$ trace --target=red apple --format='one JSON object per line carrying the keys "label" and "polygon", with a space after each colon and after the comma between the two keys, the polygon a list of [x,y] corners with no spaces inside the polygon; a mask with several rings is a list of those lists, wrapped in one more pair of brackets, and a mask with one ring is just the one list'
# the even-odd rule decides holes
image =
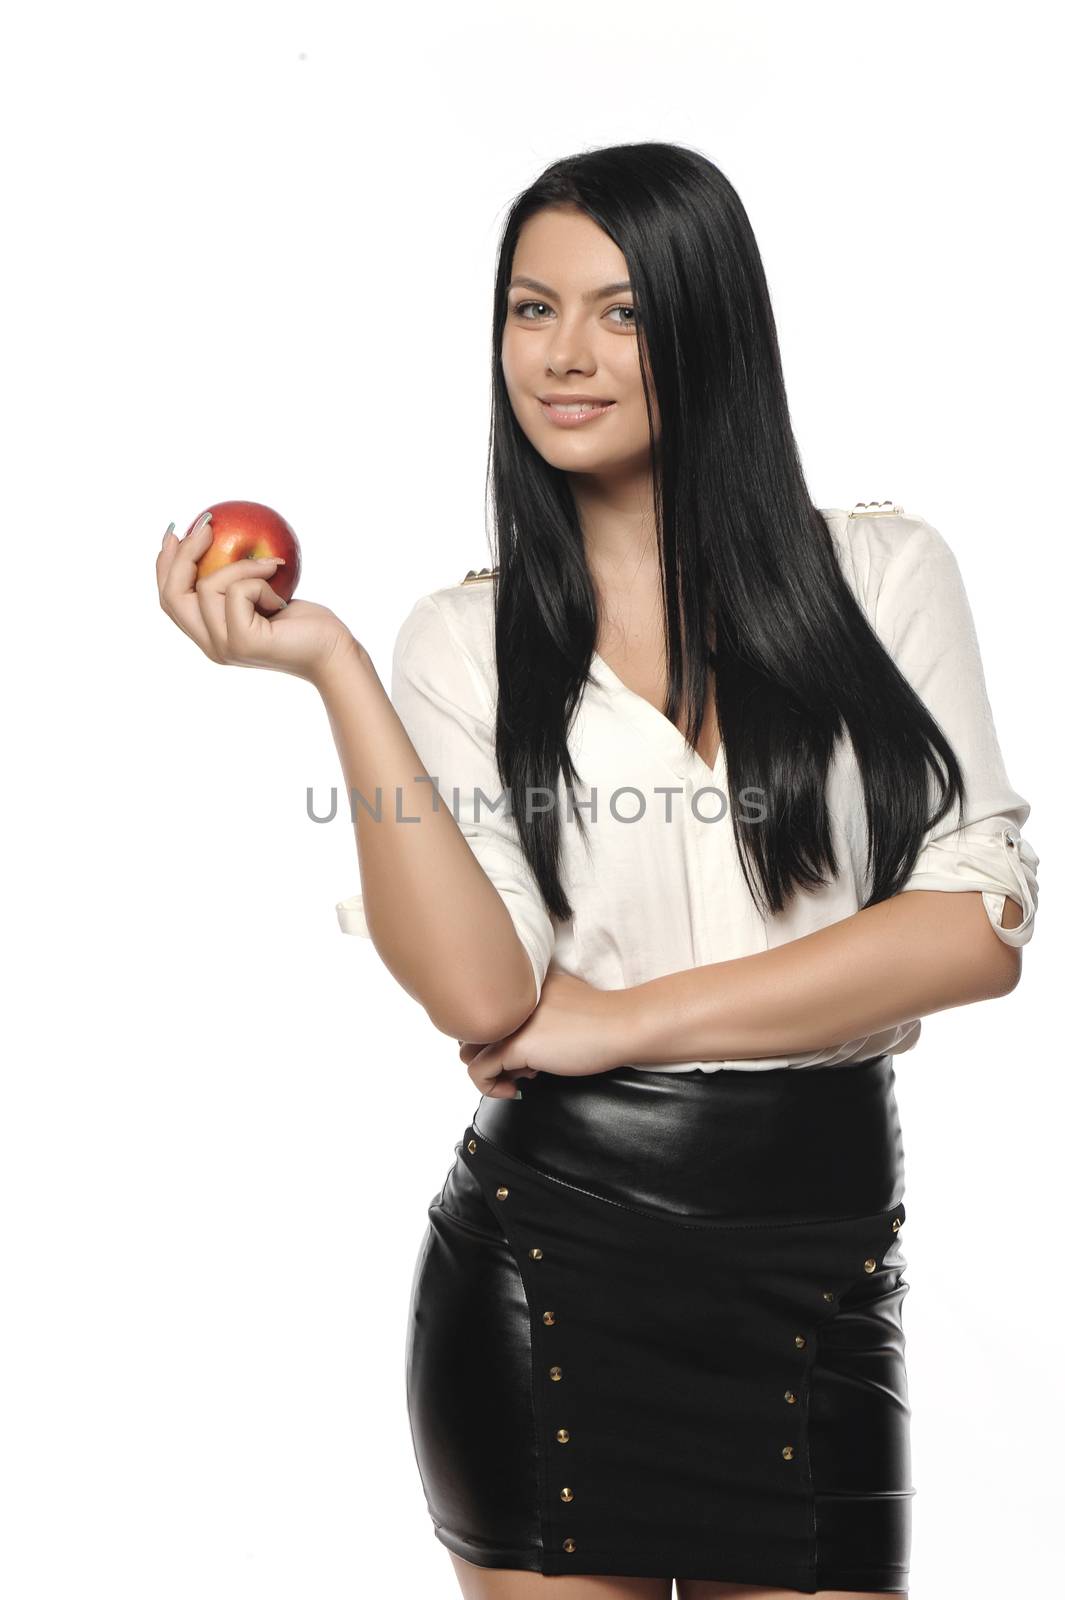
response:
{"label": "red apple", "polygon": [[231,500],[214,504],[200,512],[190,525],[190,529],[208,510],[211,514],[212,542],[197,564],[197,578],[205,577],[240,559],[276,556],[282,558],[286,565],[279,565],[268,581],[272,590],[286,601],[292,598],[302,569],[300,546],[294,531],[285,518],[265,504],[244,500]]}

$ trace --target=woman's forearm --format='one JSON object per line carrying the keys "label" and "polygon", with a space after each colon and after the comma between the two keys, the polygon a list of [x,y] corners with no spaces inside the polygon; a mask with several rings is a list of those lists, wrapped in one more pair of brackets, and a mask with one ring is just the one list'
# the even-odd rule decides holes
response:
{"label": "woman's forearm", "polygon": [[471,1042],[497,1040],[521,1025],[535,1005],[535,976],[507,909],[433,785],[367,653],[356,643],[333,660],[316,680],[329,720],[353,810],[364,913],[374,946],[395,978],[423,1007],[440,1031]]}
{"label": "woman's forearm", "polygon": [[[978,892],[938,892],[913,890],[863,910],[828,927],[761,953],[665,975],[620,992],[625,1027],[637,1042],[628,1045],[631,1060],[673,1062],[759,1058],[818,1050],[894,1027],[933,1012],[1009,993],[1019,978],[1020,952],[996,938]],[[1021,910],[1010,900],[1005,925],[1017,924]]]}

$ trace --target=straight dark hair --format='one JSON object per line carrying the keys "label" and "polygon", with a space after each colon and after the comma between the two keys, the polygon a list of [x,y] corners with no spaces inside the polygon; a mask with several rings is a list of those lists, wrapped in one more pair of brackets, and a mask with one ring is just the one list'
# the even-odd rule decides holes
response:
{"label": "straight dark hair", "polygon": [[[722,171],[699,153],[668,143],[637,143],[593,150],[556,161],[512,203],[500,243],[495,282],[490,469],[497,672],[496,754],[524,851],[551,914],[564,921],[573,913],[562,882],[559,788],[582,780],[571,760],[566,736],[589,674],[598,638],[597,610],[578,514],[566,473],[545,461],[517,423],[506,388],[501,353],[513,259],[522,224],[546,207],[577,207],[622,250],[632,286],[643,384],[651,436],[655,518],[666,632],[668,695],[665,713],[696,750],[712,681],[720,733],[727,753],[729,808],[744,878],[763,915],[780,912],[796,889],[820,886],[837,873],[825,796],[836,741],[849,734],[864,791],[868,834],[866,906],[895,895],[912,871],[926,832],[965,799],[964,778],[950,743],[871,628],[839,565],[831,533],[807,490],[789,415],[775,323],[760,254],[744,206]],[[751,790],[758,792],[764,820],[745,820]],[[651,425],[653,392],[662,424],[658,440]],[[938,805],[929,796],[929,775],[942,791]]]}

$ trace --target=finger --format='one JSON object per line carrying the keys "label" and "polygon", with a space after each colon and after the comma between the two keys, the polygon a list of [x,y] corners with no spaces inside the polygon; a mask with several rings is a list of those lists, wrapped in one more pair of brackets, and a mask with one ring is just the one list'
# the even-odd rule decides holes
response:
{"label": "finger", "polygon": [[[196,592],[200,611],[215,648],[223,660],[239,658],[242,652],[235,635],[246,645],[250,636],[250,625],[245,619],[242,611],[231,611],[228,597],[235,592],[239,597],[250,585],[265,584],[268,577],[273,575],[278,558],[243,558],[196,584]],[[275,611],[285,604],[272,590],[266,589],[271,601],[264,601],[264,607]],[[256,591],[253,586],[247,606],[254,620]]]}
{"label": "finger", "polygon": [[212,514],[208,511],[199,517],[182,539],[171,536],[174,525],[170,525],[167,537],[157,559],[161,588],[166,585],[175,593],[191,591],[194,587],[196,565],[208,548],[213,537]]}
{"label": "finger", "polygon": [[172,536],[171,529],[157,557],[157,573],[161,607],[181,629],[214,661],[219,659],[209,631],[205,623],[195,588],[197,562],[208,547],[210,535],[210,513],[206,513],[180,542]]}
{"label": "finger", "polygon": [[213,660],[218,661],[219,659],[196,596],[194,592],[165,604],[163,608],[180,629],[191,639]]}
{"label": "finger", "polygon": [[470,1071],[470,1076],[474,1084],[480,1093],[488,1097],[494,1097],[496,1084],[498,1080],[497,1074],[484,1069],[479,1069]]}
{"label": "finger", "polygon": [[499,1068],[488,1067],[485,1063],[475,1055],[468,1061],[467,1070],[468,1076],[481,1093],[486,1093]]}
{"label": "finger", "polygon": [[178,543],[175,533],[175,524],[171,522],[164,533],[160,549],[156,557],[156,574],[161,599],[163,582],[169,570],[172,557],[171,553]]}
{"label": "finger", "polygon": [[468,1067],[468,1075],[482,1094],[488,1097],[499,1098],[513,1098],[520,1094],[518,1086],[513,1080],[517,1073],[508,1074],[508,1070],[497,1059],[493,1059],[490,1053],[491,1047],[485,1047],[482,1060],[475,1058]]}
{"label": "finger", "polygon": [[510,1077],[503,1074],[493,1079],[489,1087],[484,1091],[488,1097],[497,1098],[515,1098],[520,1097],[522,1092],[519,1085]]}
{"label": "finger", "polygon": [[[495,1050],[505,1049],[510,1053],[518,1054],[520,1048],[512,1038],[505,1043],[497,1042],[493,1044],[484,1045],[459,1041],[461,1047],[459,1051],[460,1060],[469,1065],[471,1077],[475,1067],[486,1068],[488,1060],[487,1052]],[[505,1066],[497,1060],[491,1065],[494,1072],[505,1071],[513,1077],[534,1078],[540,1070],[524,1062],[519,1065]]]}
{"label": "finger", "polygon": [[[480,1071],[481,1082],[486,1085],[481,1091],[492,1097],[501,1098],[517,1097],[522,1094],[518,1080],[535,1077],[538,1070],[521,1067],[510,1068],[503,1066],[497,1072],[485,1065]],[[471,1072],[476,1082],[478,1077]]]}
{"label": "finger", "polygon": [[242,579],[263,574],[271,576],[278,566],[287,564],[284,558],[269,556],[261,558],[247,557],[230,562],[207,577],[197,582],[196,587],[201,596],[206,593],[222,593],[232,584]]}
{"label": "finger", "polygon": [[[228,586],[223,595],[224,620],[229,650],[233,659],[249,661],[269,659],[270,651],[269,643],[273,617],[288,604],[271,589],[265,577],[248,578]],[[263,617],[262,611],[272,614]]]}

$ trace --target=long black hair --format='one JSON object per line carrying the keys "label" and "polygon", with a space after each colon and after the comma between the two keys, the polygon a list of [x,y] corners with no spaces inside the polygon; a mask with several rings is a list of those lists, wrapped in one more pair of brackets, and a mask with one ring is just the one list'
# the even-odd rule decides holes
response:
{"label": "long black hair", "polygon": [[[597,608],[576,507],[566,473],[546,462],[522,431],[507,395],[501,355],[513,258],[522,224],[545,207],[578,207],[614,241],[624,255],[636,310],[641,370],[652,444],[652,471],[669,683],[665,714],[696,748],[712,681],[727,760],[729,808],[745,881],[763,913],[781,911],[795,889],[817,887],[837,872],[825,792],[836,741],[849,734],[864,791],[868,832],[866,905],[891,897],[911,874],[925,832],[965,798],[963,775],[950,744],[870,626],[839,565],[830,531],[807,490],[789,415],[775,324],[761,258],[746,211],[732,185],[710,160],[682,146],[653,142],[600,148],[555,161],[510,206],[498,252],[493,323],[493,397],[489,478],[494,517],[497,760],[527,859],[551,913],[564,921],[573,913],[561,879],[561,807],[524,803],[538,789],[553,797],[579,779],[566,736],[592,665],[598,634]],[[759,792],[765,820],[748,822],[742,795]],[[929,774],[943,791],[938,806],[929,796]],[[657,402],[661,433],[652,426],[652,394]]]}

